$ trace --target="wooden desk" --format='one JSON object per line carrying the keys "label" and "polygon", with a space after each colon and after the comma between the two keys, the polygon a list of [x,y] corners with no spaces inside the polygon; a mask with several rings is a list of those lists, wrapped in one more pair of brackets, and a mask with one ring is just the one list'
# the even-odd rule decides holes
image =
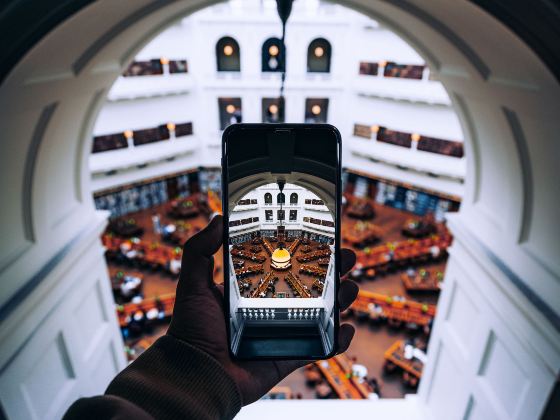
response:
{"label": "wooden desk", "polygon": [[441,271],[426,269],[414,270],[414,275],[410,276],[408,273],[404,273],[400,276],[404,286],[408,292],[440,292],[440,282],[442,281],[443,275]]}
{"label": "wooden desk", "polygon": [[369,395],[369,391],[366,385],[359,383],[357,379],[352,376],[351,362],[345,354],[341,354],[327,360],[314,362],[319,370],[336,394],[339,399],[367,399]]}
{"label": "wooden desk", "polygon": [[272,276],[273,272],[268,272],[265,276],[262,283],[259,284],[256,289],[254,289],[250,296],[252,298],[259,298],[262,292],[266,295],[269,285],[275,280]]}
{"label": "wooden desk", "polygon": [[[397,341],[385,352],[384,357],[386,360],[386,364],[391,363],[411,375],[418,379],[420,379],[422,375],[423,367],[423,363],[416,359],[406,359],[404,356],[404,350],[405,342],[402,340]],[[418,381],[413,381],[416,383]]]}
{"label": "wooden desk", "polygon": [[[425,326],[429,324],[435,316],[436,312],[436,305],[425,304],[409,300],[404,301],[406,302],[395,301],[392,297],[376,293],[360,290],[357,298],[351,306],[351,309],[358,312],[368,314],[370,319],[374,320],[379,319],[386,319],[398,322],[407,323],[412,323],[421,326]],[[380,314],[372,308],[373,304],[382,309]]]}
{"label": "wooden desk", "polygon": [[303,285],[299,279],[298,277],[294,276],[294,275],[291,271],[289,272],[288,272],[285,278],[286,281],[290,286],[296,293],[298,295],[303,298],[311,298],[311,294],[307,289],[303,287]]}
{"label": "wooden desk", "polygon": [[301,272],[312,275],[313,276],[321,277],[325,277],[327,273],[327,270],[321,267],[312,265],[305,264],[301,264],[298,272],[302,273]]}
{"label": "wooden desk", "polygon": [[125,328],[127,325],[127,317],[132,316],[136,311],[141,310],[147,312],[151,309],[158,308],[158,302],[163,308],[165,317],[168,317],[172,315],[175,302],[175,294],[170,294],[161,296],[158,298],[151,298],[145,299],[140,303],[130,303],[118,306],[117,313],[120,326]]}

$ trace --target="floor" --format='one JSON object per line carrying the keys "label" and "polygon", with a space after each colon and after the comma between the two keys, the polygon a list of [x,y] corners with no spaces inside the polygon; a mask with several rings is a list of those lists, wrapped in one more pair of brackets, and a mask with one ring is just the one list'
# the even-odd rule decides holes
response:
{"label": "floor", "polygon": [[[347,354],[368,369],[368,377],[375,377],[381,382],[381,396],[389,398],[400,398],[415,391],[404,386],[398,373],[390,375],[384,374],[383,369],[384,360],[383,355],[386,349],[397,340],[412,337],[411,333],[401,330],[395,330],[384,325],[375,327],[371,326],[367,323],[357,323],[353,318],[343,320],[356,326],[356,334]],[[359,285],[361,289],[372,291],[389,295],[400,295],[420,302],[437,303],[437,294],[419,294],[409,295],[404,288],[400,277],[401,273],[398,272],[371,280],[363,280]],[[401,235],[401,228],[406,219],[413,217],[410,213],[379,205],[375,205],[376,215],[372,222],[382,229],[382,242],[406,239]],[[172,276],[154,272],[142,272],[145,280],[144,292],[146,298],[173,292],[176,286],[176,280]],[[139,212],[128,216],[134,218],[138,224],[145,228],[143,239],[148,240],[159,240],[158,236],[153,231],[151,217],[153,213],[161,214],[162,224],[173,221],[166,216],[165,205],[161,205],[146,211]],[[300,394],[301,398],[315,398],[314,389],[306,386],[302,369],[293,373],[278,385],[290,386],[294,395]],[[222,264],[222,250],[215,256],[215,280],[220,283],[223,281]],[[201,228],[208,222],[202,215],[186,221],[193,226]],[[151,342],[159,335],[165,333],[165,327],[161,326],[149,337],[144,337],[143,342],[144,346]],[[127,269],[110,263],[109,269],[112,274],[117,270]],[[446,263],[439,263],[430,266],[443,271]],[[343,224],[351,224],[357,221],[344,216]]]}

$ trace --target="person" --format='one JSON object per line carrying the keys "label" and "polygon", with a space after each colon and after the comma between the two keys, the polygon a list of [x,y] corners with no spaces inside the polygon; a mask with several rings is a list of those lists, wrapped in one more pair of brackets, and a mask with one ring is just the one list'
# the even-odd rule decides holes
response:
{"label": "person", "polygon": [[[168,331],[140,356],[114,378],[103,395],[79,399],[65,412],[64,420],[85,419],[174,419],[178,418],[199,419],[232,419],[242,407],[259,399],[281,380],[296,369],[306,365],[309,361],[295,360],[238,361],[231,358],[228,349],[223,301],[223,286],[215,284],[212,276],[214,265],[213,256],[222,245],[222,216],[215,216],[206,228],[188,240],[184,247],[182,267],[176,293],[176,299],[171,322]],[[358,288],[354,282],[342,281],[337,298],[341,310],[347,309],[357,296]],[[341,324],[338,343],[339,352],[345,352],[354,336],[354,328],[348,324]],[[341,250],[341,266],[344,273],[351,269],[355,261],[355,254],[349,250]]]}

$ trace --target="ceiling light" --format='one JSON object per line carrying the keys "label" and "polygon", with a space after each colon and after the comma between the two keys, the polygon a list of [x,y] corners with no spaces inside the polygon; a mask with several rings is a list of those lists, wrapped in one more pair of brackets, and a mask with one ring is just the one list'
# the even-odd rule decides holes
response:
{"label": "ceiling light", "polygon": [[269,54],[272,56],[277,56],[279,54],[279,50],[278,46],[275,45],[271,45],[269,48]]}
{"label": "ceiling light", "polygon": [[318,105],[313,105],[311,109],[311,112],[315,115],[319,115],[321,112],[321,107]]}
{"label": "ceiling light", "polygon": [[271,114],[277,114],[279,109],[278,110],[278,106],[274,104],[273,104],[271,105],[270,105],[268,109]]}
{"label": "ceiling light", "polygon": [[232,104],[230,104],[226,106],[226,110],[229,114],[233,114],[234,113],[236,109],[234,105]]}
{"label": "ceiling light", "polygon": [[124,136],[128,139],[132,138],[133,136],[133,131],[131,130],[128,130],[124,131]]}
{"label": "ceiling light", "polygon": [[224,45],[224,50],[223,50],[225,55],[227,56],[231,56],[232,55],[234,50],[232,46],[230,45],[226,45],[225,47]]}
{"label": "ceiling light", "polygon": [[324,55],[324,49],[321,47],[316,47],[314,51],[315,56],[320,58],[321,57]]}

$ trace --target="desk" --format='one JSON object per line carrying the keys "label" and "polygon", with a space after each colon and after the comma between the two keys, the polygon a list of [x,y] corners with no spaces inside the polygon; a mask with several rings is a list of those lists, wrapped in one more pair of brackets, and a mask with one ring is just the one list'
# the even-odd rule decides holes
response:
{"label": "desk", "polygon": [[368,314],[370,320],[377,320],[386,319],[397,323],[415,324],[419,326],[428,326],[435,316],[436,312],[436,306],[417,302],[411,300],[397,301],[392,297],[376,293],[360,290],[357,298],[350,307],[353,311],[364,314]]}
{"label": "desk", "polygon": [[409,292],[440,292],[440,284],[443,279],[443,272],[435,270],[425,269],[422,268],[418,270],[412,270],[401,275],[401,279],[405,288]]}
{"label": "desk", "polygon": [[273,282],[275,278],[272,277],[273,272],[268,272],[263,279],[263,281],[258,285],[256,289],[254,289],[250,296],[252,298],[258,298],[263,292],[266,295],[269,285]]}
{"label": "desk", "polygon": [[298,277],[294,276],[294,275],[291,271],[286,275],[285,279],[286,281],[294,291],[295,292],[297,296],[304,298],[311,298],[311,294],[307,288],[302,284]]}
{"label": "desk", "polygon": [[140,303],[130,303],[118,306],[117,313],[119,323],[121,327],[126,327],[128,323],[127,319],[136,311],[141,310],[147,312],[151,309],[155,308],[159,309],[163,309],[165,318],[172,315],[175,301],[175,294],[170,294],[168,295],[164,295],[158,298],[153,298],[145,299]]}
{"label": "desk", "polygon": [[390,371],[395,367],[402,369],[405,373],[402,378],[411,386],[416,386],[422,375],[423,367],[423,363],[416,358],[408,359],[404,358],[404,352],[405,342],[401,340],[397,341],[385,352],[384,357],[386,360],[385,369]]}
{"label": "desk", "polygon": [[327,360],[319,361],[314,363],[336,394],[339,399],[367,399],[370,392],[365,384],[359,382],[352,374],[352,364],[346,355],[342,354]]}

